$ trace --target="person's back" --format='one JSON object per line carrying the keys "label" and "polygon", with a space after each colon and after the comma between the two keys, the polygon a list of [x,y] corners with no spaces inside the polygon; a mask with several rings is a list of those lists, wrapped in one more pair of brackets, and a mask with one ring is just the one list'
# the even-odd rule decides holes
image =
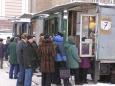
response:
{"label": "person's back", "polygon": [[[39,45],[38,49],[39,49],[39,53],[41,58],[41,64],[43,64],[44,65],[44,67],[42,65],[41,70],[42,72],[53,72],[54,71],[54,57],[55,57],[55,53],[56,53],[54,44],[52,43],[52,41],[49,41],[49,43],[43,43]],[[53,65],[49,65],[49,64],[52,64],[51,62],[53,62]],[[48,63],[48,65],[45,64],[45,63]],[[47,66],[50,66],[50,68],[49,67],[47,68]],[[48,59],[50,59],[48,60]],[[43,61],[43,63],[42,62]],[[52,61],[50,62],[50,61]],[[51,66],[53,66],[51,67]],[[50,68],[52,68],[50,69]]]}
{"label": "person's back", "polygon": [[17,64],[17,60],[16,49],[16,42],[11,42],[8,47],[9,56],[9,60],[11,64]]}
{"label": "person's back", "polygon": [[52,41],[49,37],[49,36],[46,35],[42,41],[39,45],[38,50],[38,52],[41,58],[40,57],[41,60],[40,65],[40,69],[42,73],[42,86],[51,86],[51,82],[52,78],[51,80],[52,72],[53,74],[55,70],[54,63],[54,59],[56,54],[55,47],[55,46]]}
{"label": "person's back", "polygon": [[18,71],[19,69],[17,60],[16,47],[16,43],[14,39],[16,38],[11,38],[10,42],[11,41],[9,44],[8,49],[9,58],[10,66],[9,74],[9,78],[11,79],[15,78],[13,79],[17,79]]}
{"label": "person's back", "polygon": [[71,73],[71,74],[75,76],[75,84],[80,84],[79,77],[79,65],[80,59],[78,55],[78,48],[77,48],[73,39],[73,37],[69,37],[68,39],[68,43],[65,45],[66,49],[67,59],[67,64],[70,69]]}
{"label": "person's back", "polygon": [[66,58],[64,46],[64,38],[62,36],[58,35],[54,37],[54,42],[56,46],[56,49],[57,55],[55,59],[55,61],[59,62],[62,61],[66,61]]}

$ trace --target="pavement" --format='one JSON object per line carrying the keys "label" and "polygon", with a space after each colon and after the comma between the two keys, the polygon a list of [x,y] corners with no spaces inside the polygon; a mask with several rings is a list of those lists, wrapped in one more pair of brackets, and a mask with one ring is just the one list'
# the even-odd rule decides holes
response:
{"label": "pavement", "polygon": [[[4,68],[2,69],[0,69],[0,86],[16,86],[16,81],[18,80],[14,79],[9,79],[8,75],[9,71],[8,73],[9,69],[9,63],[5,61],[4,64]],[[80,85],[74,85],[74,81],[72,76],[70,79],[70,80],[73,86],[115,86],[115,84],[105,83],[100,83],[94,84],[91,80],[90,75],[88,75],[88,80],[89,80],[88,84]],[[32,78],[32,86],[41,86],[41,74],[39,71],[38,73],[34,73],[33,77]],[[53,84],[52,84],[52,86],[57,86]]]}

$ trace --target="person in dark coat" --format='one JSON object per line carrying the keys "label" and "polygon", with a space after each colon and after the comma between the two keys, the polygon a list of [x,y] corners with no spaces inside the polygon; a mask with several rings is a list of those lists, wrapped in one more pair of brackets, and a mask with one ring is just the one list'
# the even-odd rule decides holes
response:
{"label": "person in dark coat", "polygon": [[7,53],[8,49],[7,51],[10,41],[10,37],[7,37],[6,43],[5,46],[5,60],[8,60],[8,51]]}
{"label": "person in dark coat", "polygon": [[35,65],[33,65],[34,61],[36,61],[36,56],[37,58],[36,53],[36,52],[32,44],[33,44],[33,36],[27,36],[27,41],[28,39],[26,47],[24,48],[23,55],[24,63],[25,75],[24,86],[31,86],[32,78],[33,73],[33,69]]}
{"label": "person in dark coat", "polygon": [[34,72],[38,72],[36,70],[37,66],[38,68],[40,63],[39,55],[38,57],[37,52],[38,46],[36,42],[36,38],[37,37],[33,36],[33,41],[32,45],[34,48],[34,52],[35,50],[36,57],[34,61],[34,64],[33,64],[35,68],[34,67]]}
{"label": "person in dark coat", "polygon": [[40,86],[51,86],[51,82],[52,78],[51,75],[52,77],[52,72],[53,74],[55,70],[54,61],[56,54],[55,45],[54,45],[52,40],[51,39],[47,34],[46,36],[45,34],[44,39],[41,40],[41,42],[38,47],[38,51],[40,58],[40,70],[42,73],[42,85]]}
{"label": "person in dark coat", "polygon": [[[13,38],[12,37],[9,44],[8,49],[7,49],[8,51],[7,51],[9,56],[9,62],[10,62],[10,72],[9,72],[9,77],[10,79],[14,78],[14,79],[17,79],[18,71],[19,68],[18,68],[17,55],[16,55],[16,42],[14,36]],[[13,73],[14,73],[14,74]],[[14,75],[14,76],[13,76]]]}
{"label": "person in dark coat", "polygon": [[4,49],[5,47],[3,43],[3,39],[1,37],[0,39],[0,68],[3,69],[3,63],[4,53]]}
{"label": "person in dark coat", "polygon": [[17,85],[15,86],[24,86],[25,73],[24,64],[24,57],[23,53],[24,49],[27,45],[27,38],[28,34],[24,33],[21,35],[21,39],[17,44],[17,51],[16,49],[17,56],[17,60],[19,64],[19,71],[20,69],[17,81]]}

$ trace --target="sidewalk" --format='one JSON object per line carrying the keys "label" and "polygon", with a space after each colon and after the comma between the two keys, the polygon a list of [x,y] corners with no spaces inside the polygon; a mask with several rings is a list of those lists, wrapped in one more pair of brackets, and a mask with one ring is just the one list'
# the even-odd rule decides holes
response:
{"label": "sidewalk", "polygon": [[8,65],[5,61],[3,69],[0,69],[0,86],[16,86],[16,79],[9,79],[8,74],[8,70],[7,72],[8,68]]}
{"label": "sidewalk", "polygon": [[[14,79],[9,79],[8,74],[9,69],[8,64],[9,66],[8,62],[5,61],[4,64],[4,68],[2,69],[0,69],[0,86],[16,86],[16,81],[18,80]],[[73,78],[70,78],[70,80],[73,86],[115,86],[115,84],[103,83],[92,84],[94,83],[90,81],[89,80],[88,84],[80,85],[74,85],[73,80]],[[41,74],[39,73],[34,73],[32,80],[32,86],[41,86]],[[52,86],[57,86],[53,84],[52,84]]]}

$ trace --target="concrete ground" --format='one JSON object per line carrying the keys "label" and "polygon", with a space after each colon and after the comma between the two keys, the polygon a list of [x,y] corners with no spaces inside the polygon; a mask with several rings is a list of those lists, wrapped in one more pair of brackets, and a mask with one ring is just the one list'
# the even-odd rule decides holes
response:
{"label": "concrete ground", "polygon": [[[0,86],[16,86],[16,79],[9,79],[8,75],[9,67],[9,63],[8,62],[4,62],[4,68],[2,69],[0,69]],[[88,82],[88,84],[80,85],[74,85],[73,78],[70,79],[73,86],[115,86],[115,84],[105,83],[99,83],[95,84],[91,81]],[[32,81],[32,86],[41,86],[41,79],[40,75],[42,74],[38,73],[34,73]],[[89,74],[88,79],[90,79],[90,75]],[[53,84],[52,84],[52,86],[57,86]]]}

